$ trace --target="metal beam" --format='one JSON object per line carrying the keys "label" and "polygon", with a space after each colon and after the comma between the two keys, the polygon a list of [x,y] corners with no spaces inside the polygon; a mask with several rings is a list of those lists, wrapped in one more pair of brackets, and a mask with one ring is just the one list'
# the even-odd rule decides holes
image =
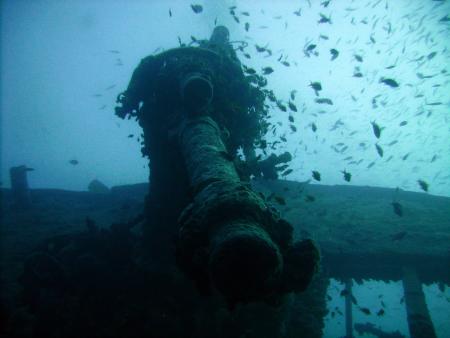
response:
{"label": "metal beam", "polygon": [[345,316],[346,334],[346,338],[353,338],[353,332],[352,311],[352,279],[348,278],[350,279],[346,279],[345,284],[345,289],[346,293],[345,300]]}
{"label": "metal beam", "polygon": [[404,296],[407,313],[407,319],[411,338],[436,338],[434,327],[429,314],[421,284],[417,275],[416,270],[412,267],[409,266],[402,269],[403,275],[403,280]]}

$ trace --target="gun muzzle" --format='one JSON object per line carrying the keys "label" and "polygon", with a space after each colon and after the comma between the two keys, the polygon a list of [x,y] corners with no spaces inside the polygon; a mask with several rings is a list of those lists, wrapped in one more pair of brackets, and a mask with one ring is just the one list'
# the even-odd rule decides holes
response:
{"label": "gun muzzle", "polygon": [[207,75],[201,73],[195,72],[197,73],[189,73],[185,75],[182,79],[180,84],[181,96],[188,113],[198,113],[204,111],[207,106],[211,103],[213,96],[213,87],[212,83],[210,79]]}
{"label": "gun muzzle", "polygon": [[259,225],[247,220],[242,220],[233,222],[222,227],[213,237],[211,241],[211,251],[209,261],[210,278],[217,289],[228,299],[243,301],[247,301],[261,298],[273,288],[275,283],[281,276],[283,264],[283,258],[278,247],[272,240],[266,231]]}

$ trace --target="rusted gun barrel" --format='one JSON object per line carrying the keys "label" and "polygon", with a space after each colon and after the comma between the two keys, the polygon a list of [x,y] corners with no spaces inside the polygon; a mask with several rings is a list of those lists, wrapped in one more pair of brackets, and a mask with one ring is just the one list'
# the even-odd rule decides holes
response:
{"label": "rusted gun barrel", "polygon": [[178,262],[189,275],[196,280],[200,288],[208,288],[211,282],[226,298],[231,306],[238,302],[245,302],[259,300],[276,301],[281,294],[292,291],[301,291],[305,289],[316,269],[319,255],[317,250],[311,240],[293,244],[292,236],[293,230],[291,225],[279,217],[278,213],[265,202],[263,198],[240,180],[231,157],[228,153],[221,137],[220,129],[214,120],[201,110],[212,100],[213,89],[211,82],[196,74],[195,83],[191,83],[190,89],[181,93],[182,98],[189,103],[179,134],[179,144],[195,200],[185,209],[180,218],[180,228],[178,246]]}

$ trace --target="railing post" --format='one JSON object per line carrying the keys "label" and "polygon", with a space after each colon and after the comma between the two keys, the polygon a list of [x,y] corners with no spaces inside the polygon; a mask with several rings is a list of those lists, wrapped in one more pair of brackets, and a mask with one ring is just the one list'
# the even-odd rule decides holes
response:
{"label": "railing post", "polygon": [[11,167],[10,170],[11,190],[13,195],[14,207],[21,209],[28,209],[31,205],[31,198],[28,184],[27,175],[27,171],[31,171],[35,170],[24,165],[20,165],[22,166]]}
{"label": "railing post", "polygon": [[345,299],[345,316],[346,334],[346,338],[353,338],[353,332],[352,311],[352,280],[353,279],[349,278],[345,280],[345,290],[346,294]]}
{"label": "railing post", "polygon": [[403,267],[403,280],[404,296],[407,313],[407,319],[411,338],[436,338],[434,327],[429,314],[421,284],[414,268],[412,267]]}

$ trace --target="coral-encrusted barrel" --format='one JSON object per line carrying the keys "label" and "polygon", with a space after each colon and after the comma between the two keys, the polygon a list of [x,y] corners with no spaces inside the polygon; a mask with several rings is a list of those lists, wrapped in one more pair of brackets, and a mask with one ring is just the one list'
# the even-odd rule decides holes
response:
{"label": "coral-encrusted barrel", "polygon": [[[196,230],[206,236],[206,247],[207,253],[203,261],[205,271],[216,288],[228,299],[235,301],[255,299],[266,293],[272,283],[279,278],[284,263],[279,249],[262,225],[258,223],[255,214],[258,210],[246,210],[251,203],[258,204],[251,200],[259,197],[255,194],[248,194],[247,189],[240,181],[234,165],[221,139],[219,129],[214,121],[209,117],[203,116],[186,119],[180,134],[180,145],[193,192],[195,193],[194,202],[192,206],[203,217],[181,229],[181,233],[186,234]],[[243,191],[239,196],[239,189]],[[185,239],[182,235],[181,242]]]}

